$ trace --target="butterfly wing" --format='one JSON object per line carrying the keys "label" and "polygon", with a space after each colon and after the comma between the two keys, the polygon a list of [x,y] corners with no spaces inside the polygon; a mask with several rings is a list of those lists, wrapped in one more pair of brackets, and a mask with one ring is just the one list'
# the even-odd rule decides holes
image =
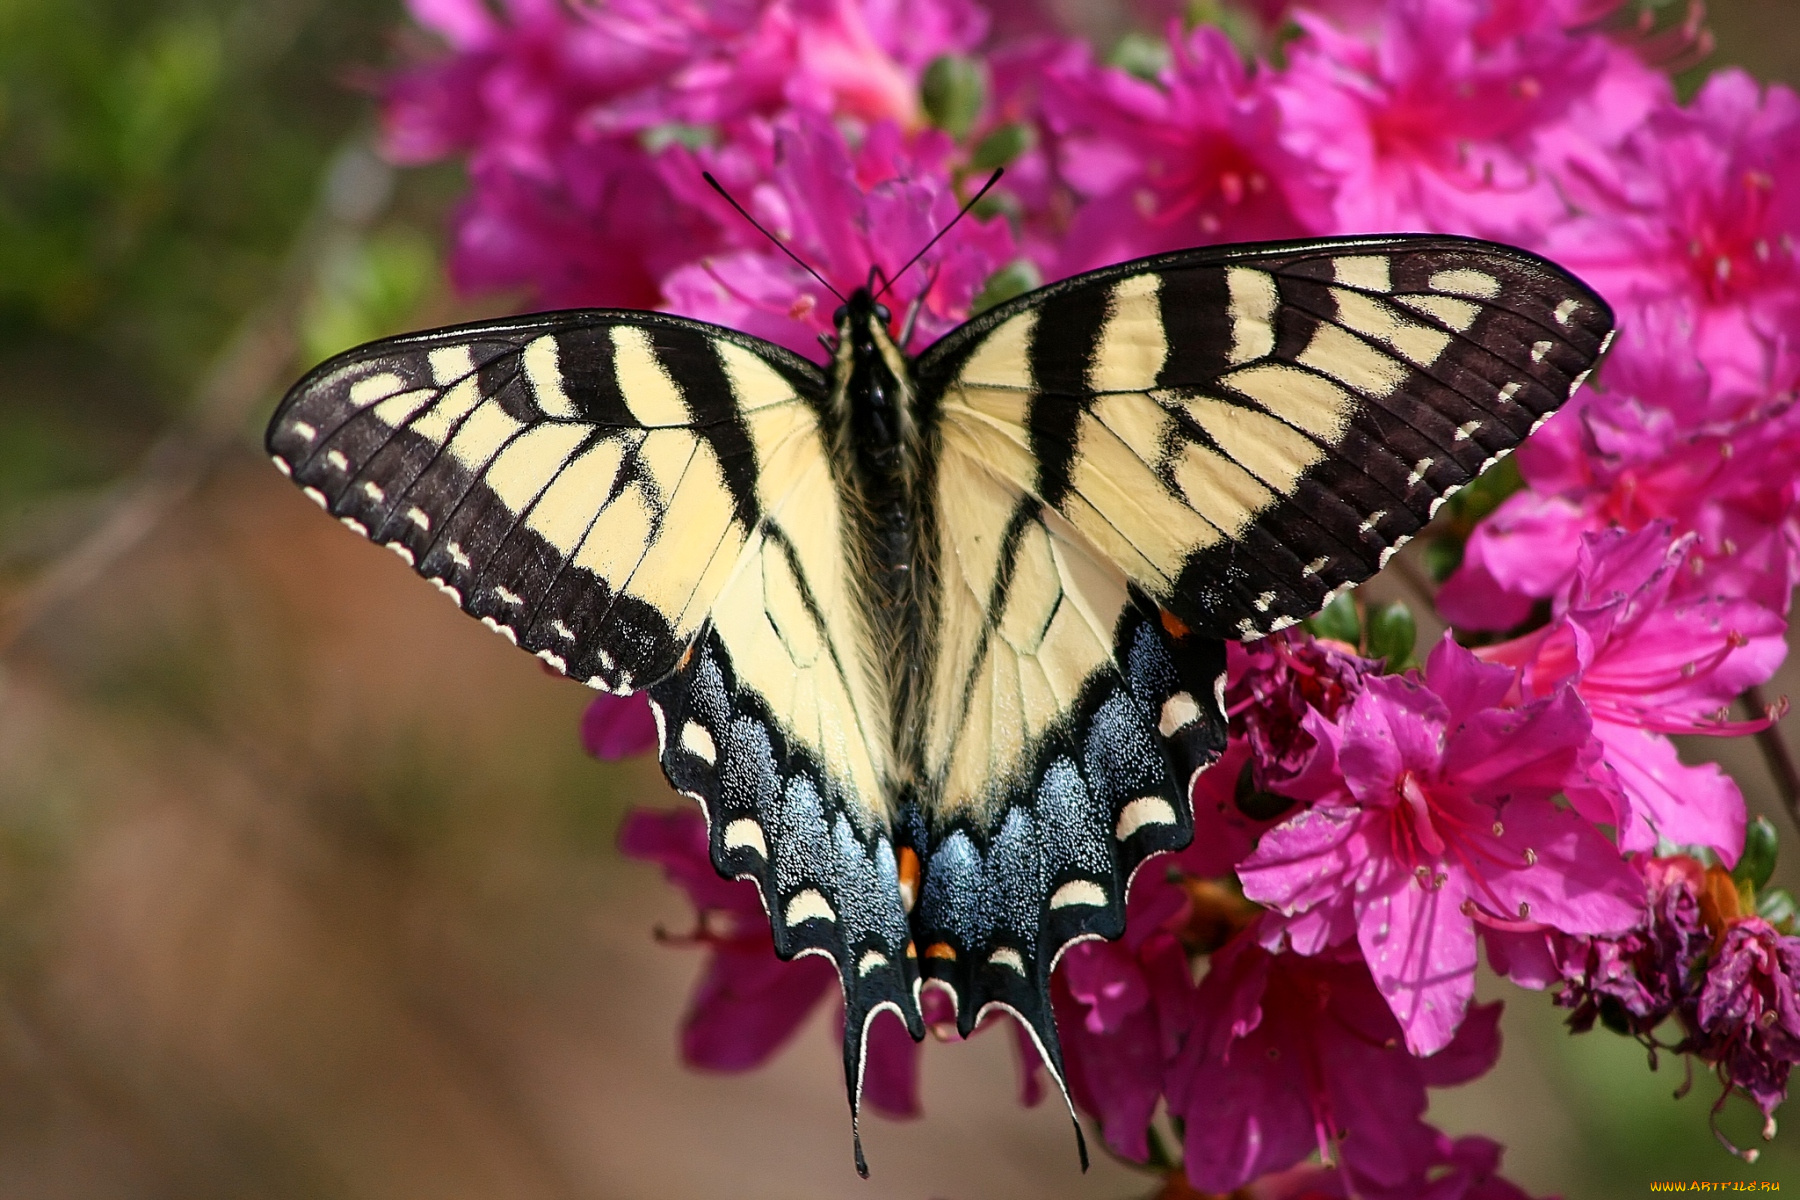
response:
{"label": "butterfly wing", "polygon": [[836,961],[851,1000],[845,1049],[854,1103],[864,1027],[880,1007],[893,1007],[921,1034],[887,811],[888,706],[873,692],[845,543],[846,514],[820,423],[826,385],[816,367],[771,344],[708,325],[638,311],[550,313],[393,339],[343,354],[309,375],[284,399],[269,428],[268,447],[278,466],[347,526],[392,549],[473,615],[559,670],[608,690],[648,689],[660,725],[662,765],[672,782],[706,808],[715,867],[759,883],[782,957],[821,952]]}
{"label": "butterfly wing", "polygon": [[1593,293],[1555,266],[1524,252],[1460,238],[1402,236],[1206,249],[1161,256],[1074,278],[996,308],[925,351],[915,369],[936,445],[937,654],[923,741],[926,856],[919,927],[925,975],[955,989],[965,1030],[989,1004],[1019,1010],[1060,1069],[1045,995],[1057,954],[1078,938],[1119,936],[1130,873],[1149,855],[1191,839],[1190,781],[1224,746],[1222,638],[1256,638],[1317,612],[1335,590],[1368,579],[1450,494],[1518,444],[1586,378],[1610,338],[1611,313]]}

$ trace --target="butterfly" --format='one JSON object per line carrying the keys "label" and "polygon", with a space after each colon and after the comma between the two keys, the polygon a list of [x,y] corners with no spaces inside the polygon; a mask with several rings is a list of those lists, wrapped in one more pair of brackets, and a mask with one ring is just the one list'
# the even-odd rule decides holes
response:
{"label": "butterfly", "polygon": [[1585,381],[1613,335],[1606,303],[1558,266],[1522,250],[1459,237],[1398,235],[1207,247],[1133,261],[1064,280],[995,306],[909,357],[872,289],[856,288],[837,312],[828,368],[742,332],[650,311],[555,311],[392,338],[343,353],[310,372],[281,402],[266,436],[276,466],[350,529],[388,547],[481,622],[557,670],[607,692],[647,691],[668,780],[705,809],[714,867],[761,890],[779,956],[826,955],[843,983],[845,1069],[854,1127],[870,1023],[886,1009],[922,1038],[921,986],[945,989],[964,1037],[993,1009],[1021,1020],[1060,1085],[1063,1063],[1047,990],[1060,953],[1081,940],[1121,936],[1130,878],[1151,856],[1190,844],[1192,784],[1226,746],[1225,641],[1257,639],[1300,621],[1381,568],[1451,495],[1520,443]]}

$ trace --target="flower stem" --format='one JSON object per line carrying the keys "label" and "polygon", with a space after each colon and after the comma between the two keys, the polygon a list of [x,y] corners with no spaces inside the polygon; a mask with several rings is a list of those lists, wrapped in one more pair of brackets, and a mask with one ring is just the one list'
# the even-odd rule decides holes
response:
{"label": "flower stem", "polygon": [[[1772,722],[1754,735],[1789,816],[1796,828],[1800,830],[1800,772],[1776,722]],[[1760,687],[1752,685],[1742,693],[1742,701],[1748,708],[1753,719],[1770,711],[1768,703]]]}

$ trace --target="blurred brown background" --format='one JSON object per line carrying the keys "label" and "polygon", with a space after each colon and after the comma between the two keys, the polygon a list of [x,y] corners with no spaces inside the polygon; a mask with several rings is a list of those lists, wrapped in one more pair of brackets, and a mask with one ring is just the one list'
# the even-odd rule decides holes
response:
{"label": "blurred brown background", "polygon": [[[744,1077],[701,1076],[676,1062],[675,1031],[699,958],[653,941],[655,926],[684,927],[686,904],[648,868],[620,860],[611,839],[626,804],[677,804],[651,762],[597,765],[580,754],[575,725],[590,692],[546,675],[375,549],[320,516],[261,459],[258,430],[282,387],[317,357],[361,339],[486,312],[447,296],[440,273],[442,219],[460,184],[454,170],[393,175],[366,151],[373,106],[360,83],[397,53],[398,4],[321,0],[0,0],[0,668],[0,1197],[589,1198],[723,1195],[764,1197],[1135,1197],[1155,1184],[1104,1159],[1080,1177],[1064,1113],[1016,1105],[1010,1037],[927,1047],[924,1120],[868,1123],[872,1182],[853,1176],[837,1049],[821,1015],[770,1068]],[[1638,1197],[1652,1178],[1800,1180],[1800,1140],[1786,1131],[1755,1168],[1727,1157],[1705,1131],[1711,1080],[1677,1103],[1680,1063],[1647,1073],[1641,1049],[1605,1034],[1568,1038],[1546,997],[1490,985],[1509,1001],[1503,1066],[1476,1085],[1440,1096],[1435,1119],[1508,1142],[1508,1173],[1537,1193]],[[1800,79],[1795,0],[1716,0],[1717,57],[1772,79]],[[1726,761],[1788,846],[1780,882],[1800,882],[1800,836],[1779,812],[1762,762],[1749,742],[1688,746]],[[1724,1124],[1747,1144],[1757,1124],[1736,1104]],[[1791,665],[1770,690],[1800,695]]]}

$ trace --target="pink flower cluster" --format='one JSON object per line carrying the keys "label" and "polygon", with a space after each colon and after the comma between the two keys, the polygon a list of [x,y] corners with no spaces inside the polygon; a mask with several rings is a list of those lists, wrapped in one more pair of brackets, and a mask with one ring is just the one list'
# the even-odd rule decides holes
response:
{"label": "pink flower cluster", "polygon": [[[1197,785],[1194,848],[1139,873],[1123,940],[1071,949],[1053,983],[1073,1096],[1121,1158],[1172,1164],[1156,1130],[1160,1109],[1182,1130],[1180,1168],[1199,1190],[1258,1194],[1491,1200],[1524,1195],[1496,1175],[1499,1147],[1478,1137],[1453,1141],[1423,1121],[1427,1089],[1472,1080],[1496,1061],[1498,1006],[1472,1003],[1478,955],[1523,987],[1554,989],[1577,1031],[1599,1025],[1695,1056],[1771,1114],[1800,1055],[1800,947],[1788,902],[1746,856],[1743,795],[1718,768],[1681,763],[1669,734],[1753,732],[1776,714],[1732,722],[1727,710],[1779,666],[1800,557],[1800,96],[1723,69],[1681,104],[1662,66],[1705,45],[1697,25],[1634,30],[1610,0],[1247,0],[1231,9],[1240,35],[1294,23],[1279,66],[1249,56],[1215,27],[1166,24],[1161,63],[1109,66],[1028,0],[608,0],[410,0],[415,18],[447,46],[392,77],[385,98],[387,150],[402,163],[461,158],[472,186],[456,218],[452,270],[461,287],[526,289],[538,304],[660,307],[738,327],[815,356],[830,308],[818,283],[751,229],[699,180],[705,168],[841,291],[894,270],[948,220],[995,164],[1009,167],[1001,189],[894,286],[896,318],[918,299],[918,346],[1030,282],[1164,250],[1214,242],[1387,230],[1460,232],[1511,241],[1558,259],[1607,295],[1623,330],[1603,373],[1519,452],[1519,487],[1481,520],[1430,536],[1453,569],[1435,600],[1454,630],[1415,672],[1391,673],[1347,644],[1296,630],[1231,650],[1231,748]],[[753,890],[712,875],[699,814],[638,812],[625,825],[625,852],[662,865],[700,913],[689,940],[711,951],[682,1035],[688,1062],[731,1071],[763,1063],[833,989],[820,963],[778,963]],[[918,1111],[916,1049],[885,1020],[871,1044],[866,1098],[895,1116]],[[591,750],[610,757],[652,745],[648,716],[633,702],[602,698],[582,731]],[[1024,1098],[1037,1095],[1036,1055],[1022,1043]]]}

